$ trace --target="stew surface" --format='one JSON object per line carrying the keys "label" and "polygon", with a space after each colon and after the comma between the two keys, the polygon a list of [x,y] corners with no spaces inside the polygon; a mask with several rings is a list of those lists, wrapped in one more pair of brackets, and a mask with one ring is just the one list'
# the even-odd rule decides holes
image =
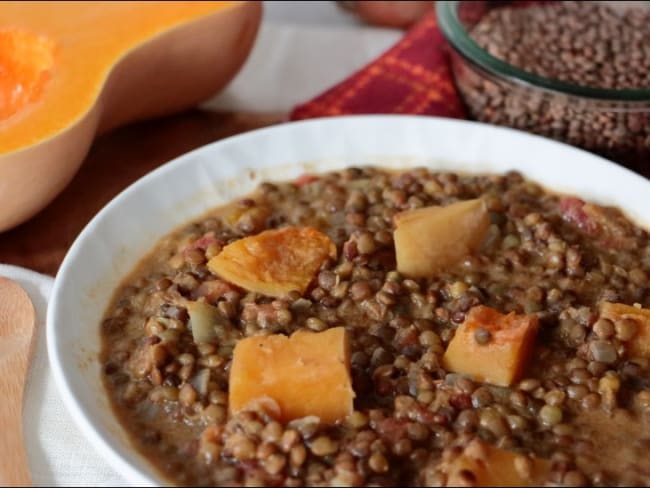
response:
{"label": "stew surface", "polygon": [[[502,175],[463,175],[418,168],[394,173],[377,168],[351,168],[280,183],[262,183],[254,193],[216,210],[165,237],[121,285],[102,323],[104,383],[114,408],[136,446],[175,483],[186,485],[373,485],[384,486],[465,484],[549,483],[571,486],[650,485],[650,316],[643,313],[649,308],[650,242],[647,232],[627,219],[619,210],[586,203],[578,198],[552,194],[515,172]],[[261,402],[238,412],[229,411],[229,373],[235,346],[243,337],[293,333],[302,329],[320,332],[343,326],[350,341],[350,377],[355,396],[353,412],[338,422],[325,424],[313,416],[279,422],[275,409]],[[316,228],[332,240],[337,252],[325,258],[305,291],[274,297],[248,291],[220,278],[207,264],[227,245],[262,232],[289,226]],[[480,248],[427,277],[408,277],[397,271],[393,219],[398,212],[477,198],[483,200],[490,221]],[[532,345],[511,385],[497,385],[448,369],[445,353],[456,334],[480,305],[538,324]],[[199,318],[190,315],[194,301],[209,304],[215,318],[198,341]],[[475,342],[497,355],[497,361],[485,365],[486,375],[500,366],[490,328],[478,328]],[[423,249],[440,239],[423,228],[420,243]]]}

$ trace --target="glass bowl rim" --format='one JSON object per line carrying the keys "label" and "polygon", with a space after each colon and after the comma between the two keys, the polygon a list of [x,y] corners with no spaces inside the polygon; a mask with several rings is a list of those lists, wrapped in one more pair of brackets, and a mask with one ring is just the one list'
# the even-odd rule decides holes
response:
{"label": "glass bowl rim", "polygon": [[458,9],[460,1],[436,1],[436,14],[439,26],[445,37],[455,49],[466,58],[497,77],[508,79],[509,81],[562,94],[613,102],[650,102],[650,88],[632,89],[609,89],[584,86],[543,77],[516,67],[491,55],[477,44],[470,36],[458,17]]}

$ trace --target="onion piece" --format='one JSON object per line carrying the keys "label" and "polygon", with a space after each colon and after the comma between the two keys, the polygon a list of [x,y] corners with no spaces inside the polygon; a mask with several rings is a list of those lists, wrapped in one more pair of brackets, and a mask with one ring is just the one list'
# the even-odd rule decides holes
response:
{"label": "onion piece", "polygon": [[204,368],[194,375],[190,382],[199,395],[203,397],[207,395],[208,391],[208,387],[210,378],[210,371],[208,368]]}
{"label": "onion piece", "polygon": [[227,327],[229,323],[228,319],[222,315],[217,308],[204,302],[197,301],[195,302],[188,302],[186,306],[189,314],[189,325],[191,329],[194,341],[197,344],[213,342],[217,339],[218,335],[217,329],[221,327]]}

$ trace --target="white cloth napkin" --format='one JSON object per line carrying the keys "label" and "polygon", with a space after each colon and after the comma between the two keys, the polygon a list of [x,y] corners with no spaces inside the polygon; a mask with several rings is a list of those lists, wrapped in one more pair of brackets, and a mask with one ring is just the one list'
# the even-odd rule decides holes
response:
{"label": "white cloth napkin", "polygon": [[384,52],[400,38],[402,31],[394,29],[372,27],[359,23],[355,16],[337,7],[333,1],[264,1],[264,20],[258,33],[255,44],[245,64],[223,93],[205,103],[203,107],[209,109],[262,112],[285,112],[298,104],[309,100],[350,75]]}
{"label": "white cloth napkin", "polygon": [[45,336],[45,321],[48,300],[53,281],[51,277],[18,267],[5,265],[0,265],[0,276],[10,278],[23,287],[32,300],[36,313],[35,342],[34,353],[27,379],[24,402],[23,423],[25,442],[33,484],[37,486],[122,486],[126,484],[125,480],[104,462],[80,433],[70,417],[61,400],[49,368]]}
{"label": "white cloth napkin", "polygon": [[[354,18],[340,11],[333,2],[267,2],[265,6],[265,19],[254,48],[246,64],[224,93],[205,104],[205,108],[258,112],[271,111],[287,111],[297,103],[306,101],[375,58],[399,38],[400,31],[357,26]],[[100,457],[82,435],[64,407],[49,369],[45,336],[45,321],[48,297],[53,283],[52,278],[21,268],[0,264],[0,275],[15,280],[26,290],[33,302],[37,313],[36,344],[26,387],[23,421],[26,447],[33,483],[37,486],[124,486],[128,483]]]}

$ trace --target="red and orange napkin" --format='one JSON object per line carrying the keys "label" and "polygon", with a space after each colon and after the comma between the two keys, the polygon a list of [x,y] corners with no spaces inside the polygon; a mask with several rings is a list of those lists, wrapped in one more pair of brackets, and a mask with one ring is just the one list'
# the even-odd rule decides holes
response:
{"label": "red and orange napkin", "polygon": [[448,45],[438,26],[435,14],[433,10],[421,20],[393,47],[375,61],[314,99],[296,107],[289,116],[291,120],[340,115],[361,114],[409,114],[432,115],[456,118],[466,118],[465,110],[455,87],[448,57]]}

